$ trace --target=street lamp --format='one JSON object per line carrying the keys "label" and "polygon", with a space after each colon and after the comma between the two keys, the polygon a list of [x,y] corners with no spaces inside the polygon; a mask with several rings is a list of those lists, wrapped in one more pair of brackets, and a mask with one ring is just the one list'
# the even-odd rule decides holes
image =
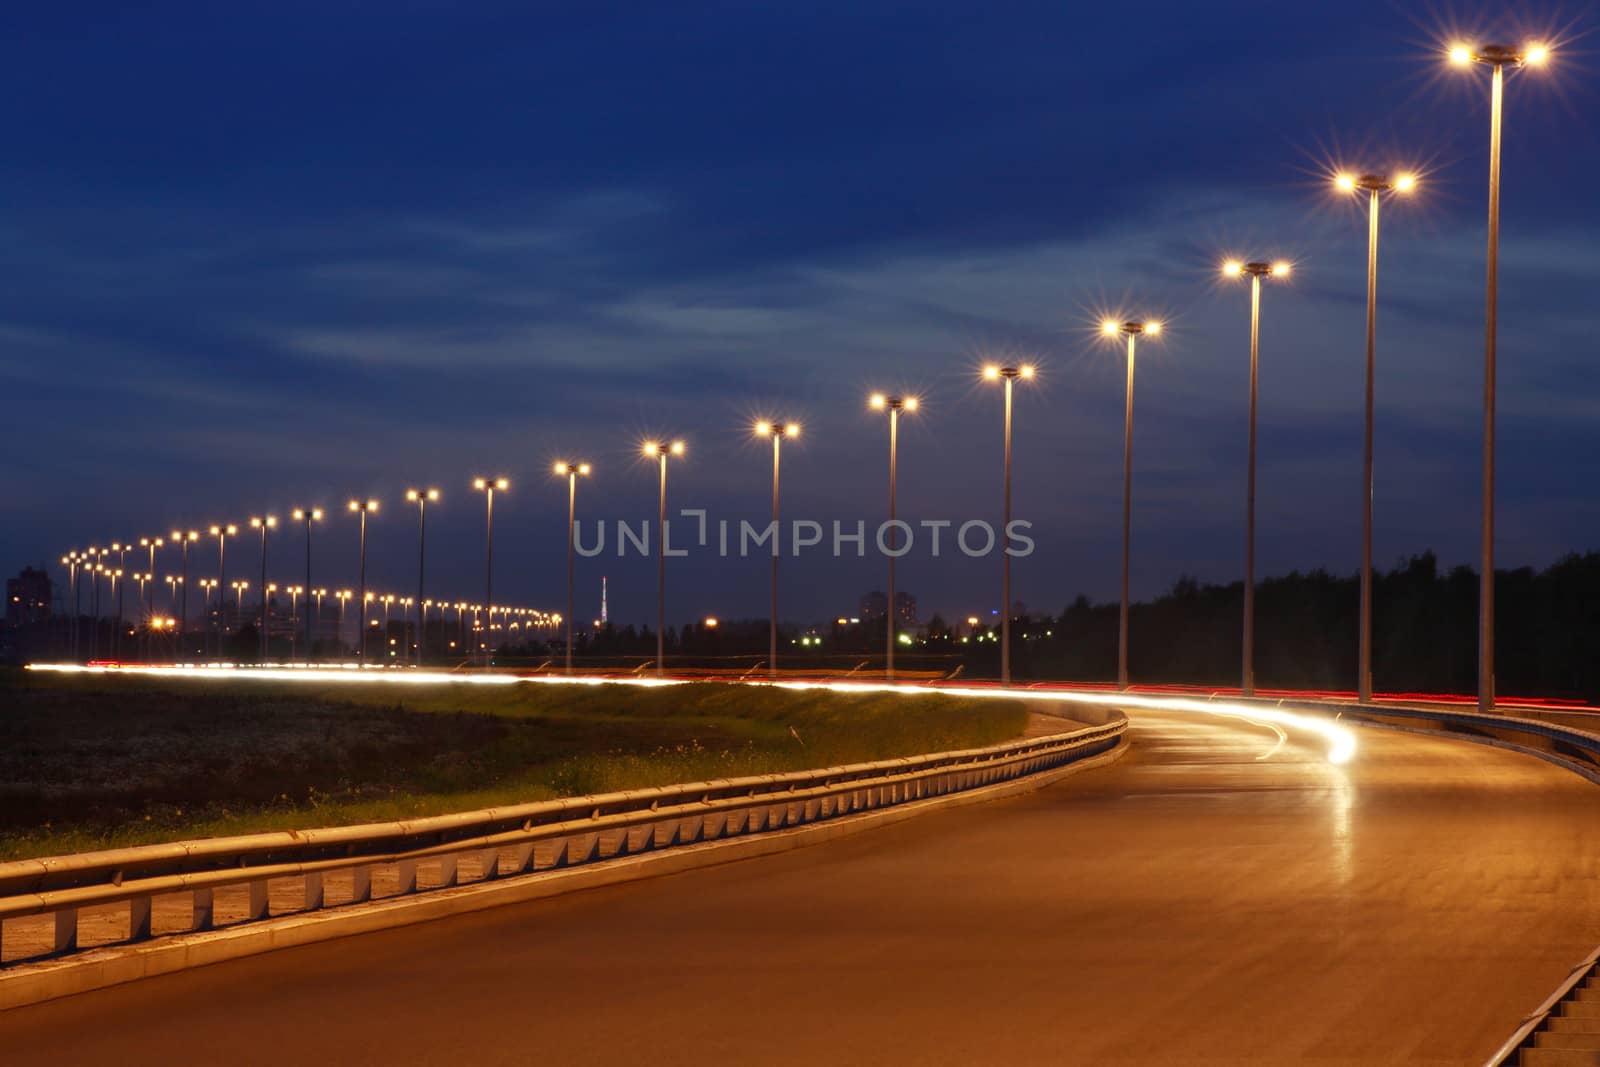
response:
{"label": "street lamp", "polygon": [[[418,506],[419,516],[419,552],[418,575],[416,603],[420,605],[424,603],[425,531],[426,504],[440,500],[440,492],[436,489],[430,488],[425,490],[407,489],[406,500],[414,503]],[[421,666],[423,654],[423,639],[426,621],[422,616],[420,607],[417,634],[417,651],[416,656],[417,666]]]}
{"label": "street lamp", "polygon": [[231,583],[231,588],[235,591],[236,597],[236,617],[242,617],[243,607],[242,599],[245,591],[250,587],[248,581],[242,580],[237,580]]}
{"label": "street lamp", "polygon": [[[147,573],[153,576],[155,553],[156,549],[164,545],[165,541],[159,537],[152,538],[144,537],[139,540],[140,546],[148,549],[149,557]],[[153,578],[149,583],[148,600],[146,607],[146,614],[147,620],[154,618],[155,614],[154,606],[155,588]],[[154,643],[151,631],[147,624],[147,658],[153,658]],[[141,598],[144,594],[144,584],[141,583]]]}
{"label": "street lamp", "polygon": [[1366,192],[1368,205],[1368,224],[1365,413],[1363,487],[1363,530],[1358,648],[1358,702],[1370,703],[1372,699],[1372,619],[1373,615],[1372,550],[1374,475],[1375,333],[1380,196],[1386,193],[1410,193],[1417,183],[1414,174],[1400,174],[1392,180],[1386,175],[1364,173],[1358,176],[1342,173],[1335,177],[1336,188],[1345,193]]}
{"label": "street lamp", "polygon": [[183,577],[174,575],[165,575],[164,579],[169,588],[169,604],[172,611],[176,614],[178,603],[178,586],[183,583]]}
{"label": "street lamp", "polygon": [[655,442],[646,443],[642,449],[645,457],[659,459],[659,473],[658,590],[657,646],[656,671],[658,677],[664,673],[664,622],[666,523],[667,463],[668,454],[681,457],[686,449],[682,440],[666,445]]}
{"label": "street lamp", "polygon": [[[504,477],[492,478],[477,477],[473,482],[473,489],[486,493],[486,583],[485,618],[486,622],[492,619],[492,552],[493,504],[495,490],[504,491],[509,490],[509,480]],[[487,624],[484,631],[486,638],[482,646],[485,667],[491,666],[492,660],[492,635]]]}
{"label": "street lamp", "polygon": [[874,394],[869,397],[869,406],[874,410],[887,410],[889,417],[889,485],[888,508],[889,534],[887,614],[886,679],[893,681],[896,638],[896,608],[895,571],[897,539],[896,515],[898,422],[901,412],[915,412],[920,404],[917,397],[903,397],[896,395]]}
{"label": "street lamp", "polygon": [[149,603],[148,612],[145,617],[146,645],[145,655],[147,660],[151,658],[153,649],[150,622],[154,619],[153,602],[155,588],[154,583],[154,575],[150,572],[143,573],[135,571],[129,576],[139,583],[138,599],[142,608],[145,603],[148,589]]}
{"label": "street lamp", "polygon": [[339,602],[338,627],[339,638],[342,641],[346,619],[346,606],[352,595],[352,591],[348,589],[338,590],[334,595]]}
{"label": "street lamp", "polygon": [[[395,603],[397,598],[392,594],[386,594],[381,597],[384,613],[382,634],[385,642],[391,640],[389,636],[390,630],[390,607]],[[381,648],[387,648],[387,643],[381,646]]]}
{"label": "street lamp", "polygon": [[365,578],[366,548],[366,530],[368,515],[378,512],[379,506],[378,500],[370,499],[364,502],[356,499],[349,499],[347,506],[349,511],[359,515],[359,570],[357,599],[359,615],[356,654],[358,662],[364,663],[367,642],[366,625],[366,605],[369,598],[366,593]]}
{"label": "street lamp", "polygon": [[1261,279],[1265,277],[1287,277],[1291,270],[1290,264],[1282,261],[1273,263],[1228,261],[1223,267],[1224,276],[1247,276],[1251,279],[1250,371],[1247,494],[1246,562],[1244,589],[1242,696],[1254,696],[1254,672],[1253,649],[1254,627],[1254,559],[1259,330]]}
{"label": "street lamp", "polygon": [[[290,661],[294,659],[295,630],[299,624],[298,609],[298,597],[306,591],[306,586],[294,585],[286,588],[291,597],[291,621],[290,632],[291,652]],[[308,617],[309,615],[309,603],[308,605]]]}
{"label": "street lamp", "polygon": [[575,504],[576,482],[579,475],[588,476],[592,471],[589,463],[577,463],[557,462],[553,470],[558,476],[565,475],[568,480],[569,495],[568,546],[567,558],[566,641],[565,670],[570,674],[573,664],[573,636],[572,621],[574,601],[575,559]]}
{"label": "street lamp", "polygon": [[210,534],[218,539],[219,547],[219,573],[216,581],[220,588],[217,627],[217,659],[222,659],[224,635],[226,631],[226,610],[225,593],[227,586],[225,574],[225,547],[227,537],[238,533],[237,525],[230,524],[219,524],[210,526]]}
{"label": "street lamp", "polygon": [[1121,586],[1118,651],[1118,688],[1125,690],[1129,687],[1128,656],[1130,608],[1129,591],[1129,570],[1131,535],[1131,462],[1134,392],[1137,338],[1141,335],[1158,337],[1162,329],[1161,323],[1155,320],[1118,322],[1107,319],[1102,325],[1102,334],[1109,337],[1125,336],[1127,347],[1125,406],[1124,472],[1124,489],[1122,537]]}
{"label": "street lamp", "polygon": [[[328,593],[327,587],[319,587],[308,590],[308,597],[315,597],[315,613],[313,617],[311,605],[308,601],[308,615],[314,624],[308,619],[307,634],[308,643],[315,631],[313,625],[320,628],[323,616],[323,599]],[[307,659],[309,664],[311,651],[308,646]]]}
{"label": "street lamp", "polygon": [[[218,579],[200,579],[198,583],[202,589],[203,602],[202,603],[203,615],[209,612],[209,600],[212,589],[218,589],[220,584]],[[219,592],[219,616],[223,609],[222,603],[223,597]],[[220,659],[220,641],[219,643],[218,659]]]}
{"label": "street lamp", "polygon": [[778,593],[778,570],[781,540],[778,532],[781,444],[782,439],[798,437],[800,430],[799,424],[792,422],[781,423],[761,421],[754,428],[757,437],[770,437],[773,445],[772,510],[773,534],[773,550],[771,564],[770,594],[769,675],[775,677],[777,673]]}
{"label": "street lamp", "polygon": [[265,663],[268,658],[267,626],[268,622],[268,603],[266,575],[266,547],[268,531],[277,527],[277,518],[269,515],[263,517],[251,517],[250,522],[251,527],[260,530],[260,583],[259,590],[261,599],[260,616],[260,662]]}
{"label": "street lamp", "polygon": [[[292,518],[304,525],[305,541],[305,590],[311,590],[312,556],[312,523],[323,519],[323,511],[319,508],[308,508],[298,507],[292,510]],[[312,644],[311,614],[309,610],[304,625],[305,655],[307,664],[310,663]]]}
{"label": "street lamp", "polygon": [[120,578],[126,567],[126,555],[131,545],[118,542],[112,545],[112,550],[118,554],[118,562],[115,574],[111,583],[111,597],[116,615],[116,621],[111,634],[113,658],[120,658],[120,645],[125,616],[122,588],[115,579]]}
{"label": "street lamp", "polygon": [[1479,710],[1484,713],[1492,713],[1495,701],[1494,644],[1494,506],[1497,316],[1503,68],[1543,65],[1550,57],[1547,46],[1532,43],[1521,49],[1498,45],[1475,47],[1462,43],[1450,47],[1450,60],[1458,66],[1485,65],[1492,69],[1486,301],[1481,573],[1480,578]]}
{"label": "street lamp", "polygon": [[1035,376],[1032,365],[1012,366],[987,365],[982,373],[986,380],[1004,382],[1004,405],[1003,548],[1001,678],[1002,685],[1010,685],[1010,642],[1011,598],[1010,559],[1012,419],[1014,382],[1019,379],[1028,380]]}
{"label": "street lamp", "polygon": [[177,632],[178,639],[181,640],[189,622],[187,595],[189,570],[188,565],[188,552],[190,543],[199,540],[200,534],[195,530],[183,531],[175,529],[170,532],[170,540],[182,545],[182,568],[183,600]]}
{"label": "street lamp", "polygon": [[69,590],[73,606],[72,629],[68,636],[68,653],[70,658],[76,661],[79,647],[79,632],[81,625],[80,587],[78,583],[78,570],[80,566],[87,566],[86,561],[82,559],[77,551],[73,549],[60,562],[69,569]]}

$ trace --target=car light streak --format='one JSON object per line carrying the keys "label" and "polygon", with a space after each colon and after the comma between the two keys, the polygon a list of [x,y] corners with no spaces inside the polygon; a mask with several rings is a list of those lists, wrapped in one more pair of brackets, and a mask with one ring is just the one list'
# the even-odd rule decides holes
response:
{"label": "car light streak", "polygon": [[[794,690],[822,689],[850,693],[948,694],[980,699],[1007,699],[1195,713],[1242,719],[1316,734],[1328,744],[1326,759],[1333,764],[1348,763],[1358,750],[1354,731],[1331,719],[1278,707],[1265,707],[1228,701],[1056,689],[1021,689],[996,687],[899,685],[882,682],[762,681],[723,681],[719,684],[769,685]],[[703,679],[585,675],[522,675],[507,673],[467,673],[387,668],[350,663],[313,667],[297,664],[242,666],[230,664],[194,665],[32,664],[26,669],[63,674],[122,674],[199,679],[237,679],[288,682],[298,681],[324,683],[354,682],[420,685],[469,684],[506,686],[524,683],[555,685],[627,685],[647,687],[685,684]]]}

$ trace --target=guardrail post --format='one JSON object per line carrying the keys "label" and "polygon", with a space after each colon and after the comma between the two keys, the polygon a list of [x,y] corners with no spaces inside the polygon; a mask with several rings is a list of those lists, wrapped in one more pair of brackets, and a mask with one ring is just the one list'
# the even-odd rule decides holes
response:
{"label": "guardrail post", "polygon": [[371,899],[371,866],[363,864],[351,869],[352,889],[351,903],[357,903],[365,902]]}
{"label": "guardrail post", "polygon": [[417,888],[416,865],[415,860],[401,860],[396,863],[398,890],[399,894],[410,894],[415,892]]}
{"label": "guardrail post", "polygon": [[320,910],[324,904],[324,893],[323,874],[319,872],[308,872],[304,876],[303,905],[306,910]]}
{"label": "guardrail post", "polygon": [[497,878],[499,873],[499,849],[491,848],[479,852],[480,872],[480,880],[487,881]]}
{"label": "guardrail post", "polygon": [[268,888],[268,883],[266,879],[258,879],[248,884],[247,921],[256,921],[266,918],[269,914],[270,908]]}
{"label": "guardrail post", "polygon": [[78,924],[78,908],[65,908],[54,912],[54,923],[53,951],[57,953],[69,952],[77,948]]}
{"label": "guardrail post", "polygon": [[458,879],[458,855],[450,854],[439,857],[439,888],[454,886]]}
{"label": "guardrail post", "polygon": [[209,887],[192,889],[191,896],[191,929],[198,931],[211,929],[214,924],[213,890]]}
{"label": "guardrail post", "polygon": [[129,940],[135,941],[148,939],[151,935],[151,897],[147,894],[132,897],[129,901]]}

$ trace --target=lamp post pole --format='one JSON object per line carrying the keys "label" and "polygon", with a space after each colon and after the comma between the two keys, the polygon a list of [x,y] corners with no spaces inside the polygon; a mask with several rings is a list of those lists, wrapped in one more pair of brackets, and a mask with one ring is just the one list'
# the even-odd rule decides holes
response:
{"label": "lamp post pole", "polygon": [[413,489],[407,490],[406,499],[417,504],[419,516],[419,545],[417,590],[416,603],[418,607],[418,623],[416,637],[416,663],[419,668],[422,664],[426,620],[423,613],[425,564],[425,520],[427,503],[439,501],[440,495],[438,489],[431,488],[423,490]]}
{"label": "lamp post pole", "polygon": [[1495,702],[1495,623],[1494,524],[1496,399],[1497,389],[1497,317],[1503,94],[1504,67],[1542,66],[1549,58],[1549,49],[1533,43],[1520,49],[1499,45],[1476,48],[1461,44],[1450,48],[1450,60],[1459,66],[1484,65],[1492,70],[1490,126],[1486,287],[1482,521],[1480,579],[1478,704],[1481,713],[1492,713]]}
{"label": "lamp post pole", "polygon": [[1117,683],[1119,689],[1126,690],[1130,684],[1128,661],[1130,610],[1129,580],[1131,547],[1131,458],[1133,443],[1133,419],[1137,340],[1140,335],[1155,337],[1161,333],[1161,323],[1153,320],[1117,322],[1109,320],[1102,324],[1102,333],[1113,338],[1119,335],[1126,338],[1126,372],[1122,531]]}
{"label": "lamp post pole", "polygon": [[175,528],[171,533],[172,540],[182,545],[182,565],[181,574],[183,589],[182,601],[177,630],[179,646],[183,644],[183,636],[186,632],[190,619],[187,600],[189,580],[188,552],[190,543],[199,540],[199,531],[191,530],[186,533]]}
{"label": "lamp post pole", "polygon": [[473,487],[486,493],[486,589],[484,623],[483,659],[485,668],[491,665],[493,652],[492,617],[493,610],[492,591],[492,555],[493,505],[494,493],[497,489],[503,491],[509,489],[509,480],[504,477],[490,479],[481,477],[474,480]]}
{"label": "lamp post pole", "polygon": [[558,462],[555,466],[555,474],[565,475],[568,481],[567,562],[567,590],[565,616],[565,671],[570,674],[573,668],[574,633],[573,628],[575,570],[575,507],[577,479],[579,475],[588,476],[591,472],[591,465],[587,463],[576,463]]}
{"label": "lamp post pole", "polygon": [[230,524],[212,525],[209,532],[218,538],[219,548],[219,571],[217,580],[219,603],[217,625],[217,634],[216,655],[218,660],[222,660],[225,633],[227,628],[226,611],[226,592],[227,588],[225,568],[225,550],[227,536],[237,533],[237,526]]}
{"label": "lamp post pole", "polygon": [[781,440],[786,437],[796,438],[801,430],[799,424],[794,422],[781,423],[762,421],[756,424],[755,430],[757,437],[770,437],[773,445],[772,505],[773,547],[770,571],[770,603],[768,676],[776,677],[778,665],[778,573],[781,539],[778,532],[780,504]]}
{"label": "lamp post pole", "polygon": [[1236,276],[1248,276],[1251,280],[1249,420],[1248,440],[1245,574],[1244,583],[1242,672],[1241,691],[1243,696],[1253,696],[1255,689],[1254,654],[1254,623],[1255,517],[1259,343],[1261,278],[1287,276],[1291,266],[1285,262],[1270,263],[1253,261],[1246,263],[1230,262],[1224,266],[1224,274]]}
{"label": "lamp post pole", "polygon": [[358,605],[358,632],[355,652],[359,664],[365,665],[368,640],[366,630],[366,610],[367,600],[365,575],[366,571],[367,517],[379,509],[379,501],[370,498],[364,502],[352,498],[347,505],[349,511],[359,515],[359,560],[357,597]]}
{"label": "lamp post pole", "polygon": [[1357,176],[1342,174],[1335,177],[1336,188],[1346,192],[1363,192],[1367,194],[1368,226],[1365,407],[1362,495],[1363,507],[1363,532],[1360,589],[1357,690],[1359,703],[1370,703],[1373,695],[1372,648],[1373,606],[1374,602],[1372,554],[1374,498],[1375,344],[1380,202],[1382,194],[1392,191],[1408,194],[1414,187],[1416,178],[1409,174],[1401,174],[1392,181],[1385,175],[1366,173]]}
{"label": "lamp post pole", "polygon": [[[166,542],[161,538],[147,538],[140,539],[140,546],[148,548],[148,574],[152,576],[148,584],[148,601],[145,606],[146,616],[146,660],[154,659],[154,628],[152,624],[155,617],[154,601],[155,597],[155,588],[153,580],[155,550]],[[141,583],[141,596],[146,591]]]}
{"label": "lamp post pole", "polygon": [[886,615],[886,658],[885,677],[889,682],[894,679],[896,640],[896,565],[897,555],[897,477],[898,421],[902,412],[915,412],[919,404],[918,398],[895,395],[873,394],[869,399],[869,406],[875,410],[887,410],[889,419],[888,550],[888,577]]}
{"label": "lamp post pole", "polygon": [[126,568],[126,553],[131,546],[120,542],[113,545],[113,551],[117,551],[119,559],[112,583],[112,598],[116,615],[115,624],[112,631],[112,658],[120,658],[120,647],[123,627],[125,622],[124,597],[125,584],[119,581]]}
{"label": "lamp post pole", "polygon": [[259,661],[264,664],[267,662],[269,653],[268,630],[268,585],[266,579],[267,535],[269,530],[274,529],[278,523],[275,516],[268,515],[264,517],[251,517],[250,525],[260,531],[260,581],[258,587],[258,593],[260,597],[259,624]]}
{"label": "lamp post pole", "polygon": [[1011,681],[1010,635],[1011,627],[1011,558],[1010,547],[1013,390],[1016,379],[1031,379],[1034,372],[1033,366],[1023,365],[1019,367],[990,365],[984,368],[985,379],[1002,381],[1004,390],[1002,582],[1001,640],[1001,685],[1009,685]]}
{"label": "lamp post pole", "polygon": [[[323,516],[321,509],[315,508],[295,508],[292,514],[293,518],[303,524],[305,549],[305,583],[304,588],[308,596],[308,612],[303,624],[303,636],[305,647],[305,662],[310,665],[312,653],[312,619],[309,598],[312,593],[312,522],[321,520]],[[316,606],[320,615],[320,595]]]}
{"label": "lamp post pole", "polygon": [[661,676],[664,672],[664,623],[667,477],[667,455],[682,456],[685,450],[684,442],[680,440],[667,445],[654,442],[647,443],[643,448],[644,455],[659,461],[658,555],[658,590],[656,675]]}

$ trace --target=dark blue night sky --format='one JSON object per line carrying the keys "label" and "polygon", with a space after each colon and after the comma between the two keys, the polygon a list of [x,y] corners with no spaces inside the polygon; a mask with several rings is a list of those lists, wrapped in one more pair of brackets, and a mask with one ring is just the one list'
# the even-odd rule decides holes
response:
{"label": "dark blue night sky", "polygon": [[[497,505],[497,600],[558,609],[564,592],[564,488],[548,470],[562,456],[597,464],[579,500],[586,515],[641,519],[654,510],[654,475],[635,447],[648,432],[684,437],[691,451],[673,474],[673,504],[754,520],[768,509],[769,458],[748,427],[760,413],[801,419],[807,433],[785,456],[785,512],[794,517],[878,520],[886,487],[885,426],[864,404],[872,388],[914,389],[926,399],[902,438],[901,514],[909,518],[999,518],[1000,399],[975,371],[993,353],[1036,360],[1041,378],[1017,394],[1016,514],[1034,522],[1038,553],[1015,568],[1019,599],[1055,612],[1076,594],[1115,597],[1121,490],[1122,359],[1093,329],[1106,310],[1164,317],[1167,336],[1142,348],[1136,403],[1134,593],[1151,596],[1183,574],[1228,581],[1242,574],[1248,291],[1215,270],[1225,254],[1293,258],[1296,277],[1263,295],[1259,572],[1358,566],[1365,221],[1326,184],[1330,165],[1421,170],[1418,196],[1386,205],[1380,278],[1377,557],[1381,565],[1432,547],[1449,563],[1474,560],[1478,535],[1488,75],[1448,68],[1437,50],[1452,34],[1556,44],[1551,66],[1507,79],[1502,301],[1500,563],[1538,565],[1597,544],[1599,223],[1592,20],[1581,7],[1318,4],[857,3],[42,5],[8,12],[0,79],[0,386],[6,395],[0,561],[7,573],[91,543],[377,494],[372,585],[409,591],[416,543],[403,489],[427,482],[446,494],[429,525],[435,592],[480,596],[482,508],[471,475],[508,473],[515,486]],[[673,618],[765,614],[765,561],[693,557],[673,565]],[[831,618],[881,582],[881,562],[811,555],[785,564],[786,617]],[[912,555],[899,583],[950,616],[998,607],[998,562]],[[644,622],[655,612],[652,562],[585,561],[579,615],[592,615],[604,572],[615,619]],[[355,525],[340,512],[318,533],[318,584],[354,584]],[[298,580],[297,547],[275,545],[273,575]]]}

